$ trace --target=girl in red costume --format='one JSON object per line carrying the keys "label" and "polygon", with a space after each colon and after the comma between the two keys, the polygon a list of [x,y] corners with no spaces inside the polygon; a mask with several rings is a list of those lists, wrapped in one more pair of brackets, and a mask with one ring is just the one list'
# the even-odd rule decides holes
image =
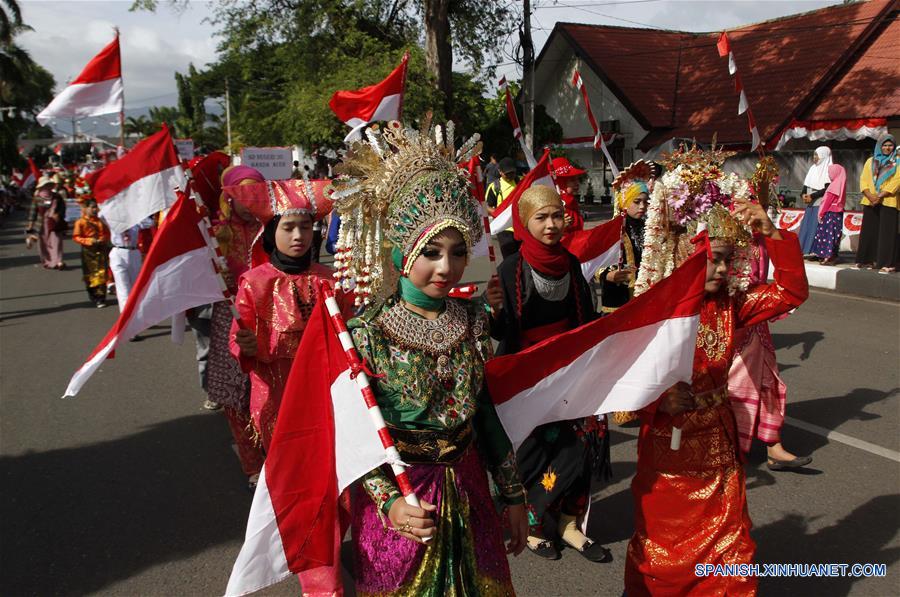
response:
{"label": "girl in red costume", "polygon": [[[696,575],[696,565],[751,564],[755,551],[746,499],[745,477],[734,414],[728,399],[727,385],[729,369],[735,353],[735,330],[768,320],[799,306],[809,294],[799,242],[794,234],[776,229],[761,206],[750,202],[747,184],[721,172],[722,156],[714,152],[711,158],[693,150],[677,168],[665,175],[655,186],[648,218],[643,261],[636,289],[638,294],[667,275],[693,250],[690,240],[701,222],[706,228],[699,238],[709,237],[706,297],[701,313],[691,384],[679,383],[641,412],[637,471],[632,483],[636,528],[628,547],[625,575],[625,592],[631,597],[646,595],[755,595],[756,576]],[[775,267],[775,284],[759,284],[748,290],[750,229],[762,235]]]}
{"label": "girl in red costume", "polygon": [[557,157],[552,160],[553,175],[559,195],[565,205],[565,213],[564,220],[565,226],[564,233],[569,234],[573,232],[583,230],[584,226],[584,219],[578,204],[578,199],[575,194],[578,190],[581,177],[587,172],[572,165],[566,157]]}

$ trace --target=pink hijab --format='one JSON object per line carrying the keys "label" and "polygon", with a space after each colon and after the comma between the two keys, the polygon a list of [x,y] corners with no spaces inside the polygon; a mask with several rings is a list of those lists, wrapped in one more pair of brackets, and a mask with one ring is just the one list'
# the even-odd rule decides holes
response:
{"label": "pink hijab", "polygon": [[845,199],[846,175],[845,168],[839,165],[831,163],[828,167],[828,174],[830,181],[826,191],[833,194],[838,197],[838,203],[843,206]]}

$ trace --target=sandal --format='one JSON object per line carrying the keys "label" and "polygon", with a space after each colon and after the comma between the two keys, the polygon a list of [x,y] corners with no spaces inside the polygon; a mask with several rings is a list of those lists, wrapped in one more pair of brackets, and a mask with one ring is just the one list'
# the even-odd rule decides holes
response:
{"label": "sandal", "polygon": [[802,457],[797,457],[789,461],[783,461],[768,457],[767,464],[768,469],[774,471],[789,470],[801,468],[811,463],[813,459],[807,455]]}
{"label": "sandal", "polygon": [[592,562],[599,563],[607,563],[613,560],[610,550],[588,538],[587,540],[580,549],[576,547],[567,541],[566,544],[577,551],[586,559]]}

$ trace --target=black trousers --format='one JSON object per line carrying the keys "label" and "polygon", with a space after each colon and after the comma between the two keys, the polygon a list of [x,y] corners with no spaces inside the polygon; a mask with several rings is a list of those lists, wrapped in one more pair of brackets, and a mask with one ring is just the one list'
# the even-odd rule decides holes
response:
{"label": "black trousers", "polygon": [[503,230],[497,234],[497,240],[500,247],[501,254],[503,259],[519,251],[521,243],[520,241],[515,240],[513,232]]}
{"label": "black trousers", "polygon": [[892,267],[897,265],[900,248],[898,241],[898,209],[880,204],[875,206],[863,206],[863,219],[856,259],[857,264],[875,264],[875,268]]}

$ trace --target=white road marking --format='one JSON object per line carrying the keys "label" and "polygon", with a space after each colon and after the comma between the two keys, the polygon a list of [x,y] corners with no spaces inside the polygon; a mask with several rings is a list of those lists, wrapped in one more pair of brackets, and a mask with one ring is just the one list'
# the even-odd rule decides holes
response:
{"label": "white road marking", "polygon": [[789,417],[785,417],[785,423],[825,438],[831,440],[845,444],[894,461],[900,463],[900,452],[892,450],[825,428],[796,419]]}

